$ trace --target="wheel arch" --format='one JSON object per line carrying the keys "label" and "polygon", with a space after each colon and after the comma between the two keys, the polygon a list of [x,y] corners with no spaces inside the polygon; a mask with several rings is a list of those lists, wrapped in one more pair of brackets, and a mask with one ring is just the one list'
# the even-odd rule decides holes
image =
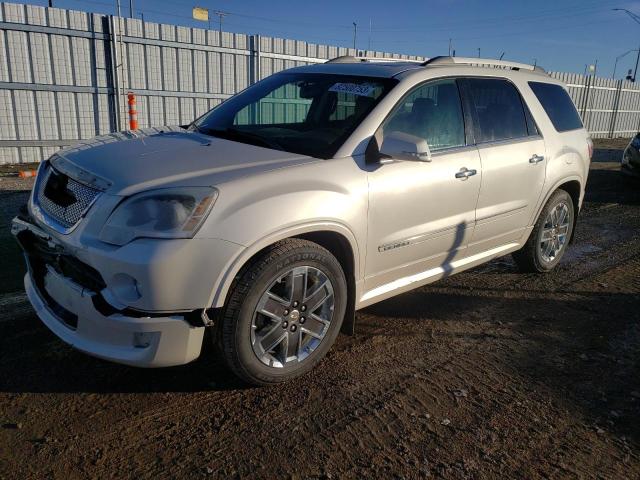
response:
{"label": "wheel arch", "polygon": [[338,223],[329,222],[301,225],[276,232],[262,238],[246,248],[232,261],[226,270],[220,274],[219,278],[215,280],[214,287],[209,304],[212,308],[220,308],[224,306],[234,279],[245,265],[262,252],[266,248],[282,240],[289,238],[298,238],[308,240],[318,244],[330,251],[338,260],[343,267],[348,287],[348,304],[345,319],[347,323],[350,316],[350,310],[354,309],[356,294],[356,280],[359,276],[361,266],[357,241],[355,236],[348,227]]}
{"label": "wheel arch", "polygon": [[533,221],[533,225],[537,221],[543,209],[552,195],[559,189],[566,191],[571,197],[575,213],[574,226],[570,240],[570,244],[572,242],[575,235],[577,219],[582,203],[582,197],[584,190],[583,183],[583,179],[578,176],[570,176],[562,179],[555,183],[553,187],[548,190],[543,200],[539,206]]}

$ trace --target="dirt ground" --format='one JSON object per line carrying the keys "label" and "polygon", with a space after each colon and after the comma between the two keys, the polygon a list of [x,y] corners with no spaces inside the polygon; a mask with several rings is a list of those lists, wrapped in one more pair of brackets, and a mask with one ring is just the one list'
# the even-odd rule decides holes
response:
{"label": "dirt ground", "polygon": [[191,365],[163,370],[139,370],[96,360],[68,348],[39,322],[20,291],[21,264],[6,227],[15,206],[25,201],[29,181],[0,179],[0,268],[0,478],[40,478],[209,477],[240,478],[640,478],[640,182],[620,175],[619,162],[625,141],[596,142],[596,152],[575,242],[557,269],[548,275],[519,274],[509,256],[358,312],[356,337],[341,336],[329,354],[311,374],[287,384],[266,388],[245,388],[224,371],[220,360],[208,354]]}

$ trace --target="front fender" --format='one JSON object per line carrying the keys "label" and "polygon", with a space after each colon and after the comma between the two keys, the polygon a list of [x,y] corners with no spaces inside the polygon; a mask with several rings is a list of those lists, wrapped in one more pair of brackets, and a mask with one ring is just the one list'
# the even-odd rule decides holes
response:
{"label": "front fender", "polygon": [[309,233],[321,231],[329,231],[337,233],[346,238],[350,245],[354,255],[354,272],[360,272],[361,264],[358,243],[355,236],[351,230],[344,225],[335,222],[319,221],[285,228],[261,238],[245,248],[241,253],[234,258],[230,260],[227,266],[218,276],[215,280],[209,303],[213,308],[223,307],[230,288],[234,280],[244,265],[255,255],[263,249],[281,240]]}
{"label": "front fender", "polygon": [[219,238],[245,247],[241,254],[229,261],[224,271],[219,272],[213,283],[210,306],[218,307],[223,305],[231,283],[242,267],[249,259],[265,247],[285,238],[321,231],[335,232],[348,241],[354,256],[354,275],[357,281],[363,274],[363,262],[359,257],[366,243],[368,198],[368,186],[366,172],[360,168],[354,158],[343,158],[316,162],[250,176],[216,186],[219,191],[219,196],[206,222],[198,233],[196,237]]}

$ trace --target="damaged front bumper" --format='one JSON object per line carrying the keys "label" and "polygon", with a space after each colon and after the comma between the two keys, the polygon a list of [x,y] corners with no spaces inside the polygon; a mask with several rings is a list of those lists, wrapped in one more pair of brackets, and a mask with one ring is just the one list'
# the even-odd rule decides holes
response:
{"label": "damaged front bumper", "polygon": [[58,241],[27,219],[18,217],[12,221],[12,233],[24,251],[29,270],[24,279],[26,294],[42,322],[59,337],[79,350],[103,359],[140,367],[160,367],[184,364],[197,358],[201,351],[204,332],[203,322],[207,318],[203,311],[168,313],[145,312],[128,308],[118,309],[105,299],[102,293],[107,291],[99,272],[67,252]]}

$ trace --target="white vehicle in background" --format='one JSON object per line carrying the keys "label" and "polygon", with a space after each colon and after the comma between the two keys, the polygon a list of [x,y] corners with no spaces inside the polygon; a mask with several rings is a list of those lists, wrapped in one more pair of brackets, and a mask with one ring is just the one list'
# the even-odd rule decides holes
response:
{"label": "white vehicle in background", "polygon": [[287,380],[310,370],[327,352],[341,329],[353,331],[355,310],[512,252],[522,270],[544,272],[555,268],[570,242],[583,197],[593,146],[564,87],[538,67],[491,60],[438,57],[422,63],[372,61],[342,57],[324,64],[294,68],[271,76],[224,102],[186,128],[168,127],[106,135],[59,152],[41,165],[26,212],[13,221],[13,232],[24,250],[29,269],[24,281],[28,297],[43,322],[62,339],[90,355],[135,366],[158,367],[187,363],[199,357],[208,327],[232,371],[251,384],[267,384]]}

